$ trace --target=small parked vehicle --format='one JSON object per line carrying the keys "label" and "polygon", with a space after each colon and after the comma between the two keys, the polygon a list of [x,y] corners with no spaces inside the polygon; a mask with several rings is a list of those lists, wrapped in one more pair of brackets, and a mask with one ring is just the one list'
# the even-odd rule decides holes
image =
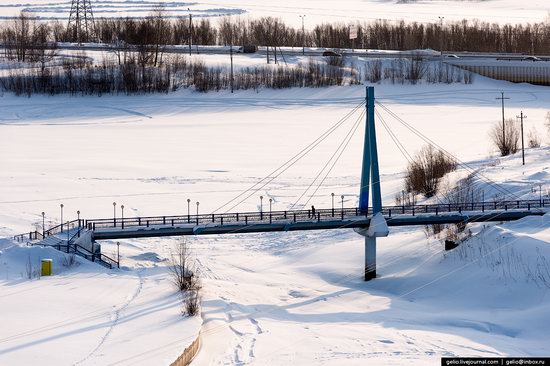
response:
{"label": "small parked vehicle", "polygon": [[322,56],[335,57],[341,57],[342,55],[334,51],[330,50],[325,50],[322,55]]}
{"label": "small parked vehicle", "polygon": [[238,48],[237,53],[256,53],[258,48],[254,45],[246,45]]}
{"label": "small parked vehicle", "polygon": [[533,61],[533,62],[537,61],[541,61],[543,60],[538,57],[534,56],[528,56],[526,57],[525,57],[521,60],[528,61]]}

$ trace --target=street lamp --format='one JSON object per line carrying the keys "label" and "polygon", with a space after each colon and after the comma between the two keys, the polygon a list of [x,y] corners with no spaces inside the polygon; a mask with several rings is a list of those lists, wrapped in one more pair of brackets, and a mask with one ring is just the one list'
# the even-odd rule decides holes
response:
{"label": "street lamp", "polygon": [[190,203],[191,201],[188,197],[187,201],[187,205],[188,211],[187,209],[188,215],[188,223],[190,223]]}
{"label": "street lamp", "polygon": [[331,212],[332,210],[332,217],[334,217],[334,201],[335,193],[331,193],[332,206],[330,207],[332,207]]}
{"label": "street lamp", "polygon": [[42,214],[42,235],[44,239],[45,236],[45,212],[40,213]]}
{"label": "street lamp", "polygon": [[64,205],[62,204],[60,204],[61,216],[61,232],[63,232],[63,209]]}
{"label": "street lamp", "polygon": [[81,211],[77,210],[78,226],[78,237],[80,237],[80,230],[81,226],[80,221],[80,212]]}
{"label": "street lamp", "polygon": [[261,205],[260,206],[260,219],[263,220],[263,196],[260,196]]}
{"label": "street lamp", "polygon": [[124,205],[121,205],[121,228],[124,229]]}
{"label": "street lamp", "polygon": [[113,217],[114,227],[116,227],[116,202],[113,202]]}
{"label": "street lamp", "polygon": [[341,195],[341,214],[343,220],[344,217],[344,195]]}
{"label": "street lamp", "polygon": [[196,223],[198,226],[199,222],[199,204],[200,204],[198,200],[196,203]]}
{"label": "street lamp", "polygon": [[272,200],[270,197],[269,202],[269,208],[270,222],[271,224],[272,218]]}
{"label": "street lamp", "polygon": [[120,251],[119,246],[120,248],[120,242],[115,243],[117,244],[117,268],[120,268]]}
{"label": "street lamp", "polygon": [[299,15],[302,21],[302,37],[303,51],[303,55],[305,55],[305,33],[304,22],[306,15]]}

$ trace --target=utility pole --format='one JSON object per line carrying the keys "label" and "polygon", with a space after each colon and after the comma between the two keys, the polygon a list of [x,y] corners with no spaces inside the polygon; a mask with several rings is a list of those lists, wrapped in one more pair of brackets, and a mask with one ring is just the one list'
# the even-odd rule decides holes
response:
{"label": "utility pole", "polygon": [[305,31],[304,20],[306,16],[307,15],[300,15],[299,17],[301,18],[302,22],[302,36],[303,52],[303,56],[305,56]]}
{"label": "utility pole", "polygon": [[440,55],[440,70],[439,75],[440,81],[441,81],[443,73],[442,64],[443,66],[443,23],[444,17],[440,16],[439,17],[439,22],[440,24],[439,31]]}
{"label": "utility pole", "polygon": [[507,99],[511,99],[508,97],[504,97],[504,92],[501,92],[501,96],[500,98],[496,98],[496,100],[501,100],[502,104],[502,146],[505,146],[505,139],[506,141],[505,132],[505,123],[504,104],[504,100]]}
{"label": "utility pole", "polygon": [[230,81],[231,93],[234,93],[234,80],[233,61],[233,54],[232,43],[231,41],[230,50]]}
{"label": "utility pole", "polygon": [[520,118],[521,128],[521,135],[522,153],[522,165],[525,165],[524,143],[524,135],[523,120],[527,118],[528,117],[523,114],[523,110],[522,112],[521,110],[520,115],[515,118]]}
{"label": "utility pole", "polygon": [[189,7],[188,9],[189,13],[189,56],[191,56],[192,52],[192,15]]}

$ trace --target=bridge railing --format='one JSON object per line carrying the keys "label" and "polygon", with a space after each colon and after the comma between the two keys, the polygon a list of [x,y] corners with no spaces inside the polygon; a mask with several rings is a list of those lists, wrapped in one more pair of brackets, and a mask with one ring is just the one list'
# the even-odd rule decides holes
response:
{"label": "bridge railing", "polygon": [[538,200],[515,200],[499,201],[477,202],[454,203],[444,204],[413,205],[391,206],[384,206],[382,212],[385,216],[400,215],[435,214],[438,215],[448,213],[477,212],[493,211],[524,210],[539,209],[541,208],[550,207],[550,200],[546,199]]}
{"label": "bridge railing", "polygon": [[[115,228],[122,229],[133,227],[201,225],[215,224],[219,225],[240,224],[266,224],[276,222],[301,222],[343,220],[370,215],[373,211],[361,214],[358,207],[335,208],[326,209],[316,209],[314,214],[311,210],[271,211],[190,215],[156,216],[121,218],[95,219],[85,220],[85,226],[91,230],[106,228],[111,229]],[[441,215],[453,213],[519,210],[529,210],[550,207],[550,200],[518,200],[445,204],[410,205],[394,206],[384,206],[381,212],[387,217],[399,215],[411,215],[430,214]]]}
{"label": "bridge railing", "polygon": [[19,242],[42,240],[50,236],[58,234],[78,227],[79,228],[83,227],[84,221],[83,219],[77,220],[72,221],[57,225],[41,232],[37,230],[26,233],[14,235],[13,239]]}
{"label": "bridge railing", "polygon": [[276,211],[252,212],[212,214],[164,216],[156,216],[108,219],[96,219],[86,220],[85,224],[88,229],[93,230],[103,228],[119,228],[159,226],[165,225],[170,226],[219,224],[222,225],[238,223],[268,223],[278,221],[290,221],[295,222],[337,220],[359,216],[359,208],[355,208],[333,209],[317,209],[314,213],[310,210]]}

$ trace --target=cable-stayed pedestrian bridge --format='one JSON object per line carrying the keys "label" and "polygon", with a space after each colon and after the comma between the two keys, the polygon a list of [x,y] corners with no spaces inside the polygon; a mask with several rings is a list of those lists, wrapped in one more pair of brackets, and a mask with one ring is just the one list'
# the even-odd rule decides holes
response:
{"label": "cable-stayed pedestrian bridge", "polygon": [[[372,212],[360,214],[359,207],[351,208],[327,209],[305,210],[231,213],[217,214],[141,217],[118,219],[109,218],[103,219],[81,220],[84,228],[92,232],[92,237],[97,240],[189,235],[239,234],[250,233],[338,229],[366,229],[370,227]],[[404,226],[442,224],[464,224],[472,222],[487,222],[516,220],[528,216],[543,215],[550,206],[550,200],[519,200],[513,201],[467,203],[462,205],[452,204],[397,206],[384,206],[382,212],[388,226]]]}
{"label": "cable-stayed pedestrian bridge", "polygon": [[[448,224],[464,225],[469,223],[498,222],[515,220],[530,216],[540,216],[550,211],[550,199],[543,198],[540,186],[538,200],[524,199],[497,184],[432,141],[383,104],[378,103],[379,107],[408,130],[463,168],[471,176],[478,180],[464,187],[457,186],[449,197],[432,197],[442,203],[434,204],[415,204],[415,197],[408,203],[404,196],[400,205],[382,206],[375,119],[376,115],[400,152],[410,164],[415,161],[375,107],[374,88],[368,86],[366,100],[360,103],[330,128],[286,162],[250,187],[209,214],[199,214],[197,201],[197,214],[191,215],[189,199],[186,215],[175,215],[140,217],[116,217],[116,211],[112,218],[80,219],[58,225],[52,228],[16,235],[14,239],[39,245],[48,245],[60,250],[77,254],[110,267],[119,263],[103,255],[96,241],[137,238],[196,235],[220,235],[311,230],[326,230],[353,229],[365,237],[365,280],[376,278],[376,238],[388,236],[390,227],[402,226]],[[322,167],[311,183],[288,210],[272,210],[270,201],[269,210],[264,210],[261,204],[259,212],[238,212],[239,205],[256,195],[330,136],[348,120],[353,121],[347,133],[330,158]],[[365,117],[366,118],[358,203],[356,207],[344,207],[344,195],[340,204],[335,205],[333,193],[331,207],[319,209],[295,209],[295,207],[308,207],[346,149]],[[493,191],[492,199],[488,201],[476,194],[482,184]],[[355,119],[351,118],[357,111],[360,115]],[[435,177],[423,177],[433,181]]]}

